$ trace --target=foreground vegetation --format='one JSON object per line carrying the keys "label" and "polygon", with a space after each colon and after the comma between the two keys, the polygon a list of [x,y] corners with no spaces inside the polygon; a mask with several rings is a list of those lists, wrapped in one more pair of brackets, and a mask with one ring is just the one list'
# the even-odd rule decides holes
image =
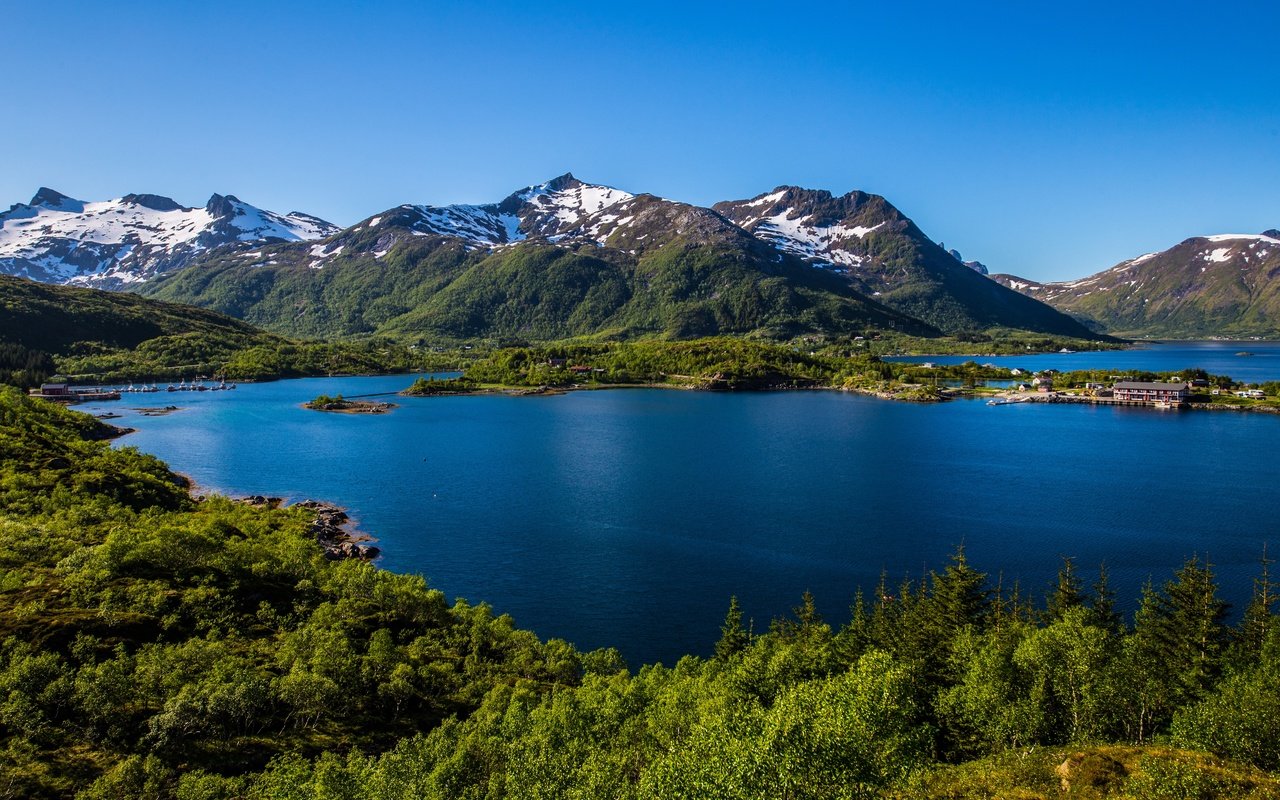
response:
{"label": "foreground vegetation", "polygon": [[483,605],[450,604],[419,577],[389,573],[357,560],[326,560],[304,510],[255,507],[216,497],[199,500],[157,459],[101,441],[112,432],[95,419],[0,390],[0,796],[109,798],[810,797],[1278,797],[1280,763],[1280,631],[1275,618],[1275,587],[1264,569],[1239,623],[1230,627],[1209,566],[1193,558],[1160,587],[1148,586],[1132,622],[1121,619],[1105,577],[1086,589],[1068,560],[1043,603],[992,584],[958,551],[945,571],[855,598],[849,619],[833,625],[818,616],[811,597],[761,632],[731,603],[712,655],[629,671],[615,650],[580,653],[564,641],[541,641]]}

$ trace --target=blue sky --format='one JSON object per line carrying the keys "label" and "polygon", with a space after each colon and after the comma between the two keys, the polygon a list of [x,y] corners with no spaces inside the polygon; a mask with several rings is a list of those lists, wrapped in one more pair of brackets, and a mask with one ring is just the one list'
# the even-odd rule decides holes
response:
{"label": "blue sky", "polygon": [[89,200],[149,191],[200,205],[216,190],[280,212],[298,208],[346,225],[400,203],[484,202],[569,170],[586,180],[701,204],[753,196],[781,184],[882,193],[933,237],[994,268],[1042,280],[1075,278],[1196,234],[1254,232],[1280,226],[1280,64],[1274,56],[1275,6],[1262,3],[730,3],[256,3],[6,3],[0,37],[0,203],[25,202],[40,184]]}

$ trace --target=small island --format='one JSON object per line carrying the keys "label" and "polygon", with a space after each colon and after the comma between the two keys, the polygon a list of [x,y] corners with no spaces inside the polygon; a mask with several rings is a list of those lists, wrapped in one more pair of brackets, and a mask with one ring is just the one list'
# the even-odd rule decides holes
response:
{"label": "small island", "polygon": [[393,403],[383,401],[357,400],[344,399],[342,394],[333,396],[321,395],[302,405],[306,408],[321,411],[342,413],[363,414],[383,414],[398,406]]}

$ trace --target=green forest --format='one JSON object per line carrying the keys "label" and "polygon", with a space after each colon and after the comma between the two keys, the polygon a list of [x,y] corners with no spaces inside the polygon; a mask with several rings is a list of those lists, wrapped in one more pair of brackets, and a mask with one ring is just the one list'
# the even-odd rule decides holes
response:
{"label": "green forest", "polygon": [[706,651],[667,665],[626,665],[614,649],[581,653],[563,640],[542,641],[483,603],[451,602],[417,576],[396,574],[362,561],[326,559],[305,509],[252,506],[215,496],[193,497],[185,481],[153,457],[107,443],[114,430],[90,417],[2,388],[0,403],[0,798],[635,798],[1106,797],[1149,798],[1280,797],[1280,631],[1275,622],[1276,589],[1263,558],[1249,606],[1229,617],[1209,565],[1196,558],[1146,587],[1131,618],[1121,615],[1105,576],[1085,587],[1071,561],[1063,561],[1056,586],[1039,598],[994,582],[957,549],[945,570],[857,593],[844,619],[823,620],[809,595],[771,621],[748,621],[730,597],[721,630],[708,630]]}
{"label": "green forest", "polygon": [[333,374],[364,374],[450,368],[457,357],[422,350],[383,337],[344,341],[296,341],[261,330],[239,320],[197,308],[141,298],[136,295],[38,283],[0,275],[0,382],[30,388],[57,375],[82,384],[121,383],[132,381],[172,381],[217,376],[232,380],[253,380]]}

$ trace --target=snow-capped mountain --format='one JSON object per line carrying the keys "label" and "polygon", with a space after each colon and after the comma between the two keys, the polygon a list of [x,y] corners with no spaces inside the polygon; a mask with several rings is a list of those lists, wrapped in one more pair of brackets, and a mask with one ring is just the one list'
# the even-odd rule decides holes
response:
{"label": "snow-capped mountain", "polygon": [[115,200],[96,202],[79,201],[47,188],[41,188],[28,204],[16,204],[0,215],[0,273],[26,277],[44,282],[118,288],[141,282],[159,273],[184,266],[201,253],[231,242],[294,241],[327,237],[339,228],[318,218],[297,212],[283,215],[257,208],[233,197],[214,194],[203,208],[185,208],[169,198],[147,194],[131,194]]}
{"label": "snow-capped mountain", "polygon": [[407,204],[375,216],[355,226],[352,230],[371,229],[386,225],[406,228],[421,235],[436,235],[460,238],[473,247],[492,247],[537,238],[553,241],[578,227],[581,221],[616,204],[634,198],[631,194],[614,188],[583,183],[569,173],[547,182],[517,191],[500,202],[482,205],[458,205],[436,206]]}
{"label": "snow-capped mountain", "polygon": [[758,238],[809,263],[845,276],[854,286],[890,306],[947,331],[975,331],[993,327],[1007,327],[1077,336],[1088,334],[1082,326],[1038,303],[1028,304],[1014,292],[997,290],[977,269],[947,252],[883,197],[856,191],[837,197],[826,191],[783,186],[750,199],[717,203],[712,208]]}
{"label": "snow-capped mountain", "polygon": [[1222,234],[1190,238],[1164,251],[1149,253],[1127,260],[1101,272],[1075,281],[1042,283],[1010,275],[993,275],[993,280],[1070,313],[1096,327],[1124,335],[1184,338],[1211,335],[1275,335],[1280,332],[1280,231],[1269,230],[1261,234]]}

